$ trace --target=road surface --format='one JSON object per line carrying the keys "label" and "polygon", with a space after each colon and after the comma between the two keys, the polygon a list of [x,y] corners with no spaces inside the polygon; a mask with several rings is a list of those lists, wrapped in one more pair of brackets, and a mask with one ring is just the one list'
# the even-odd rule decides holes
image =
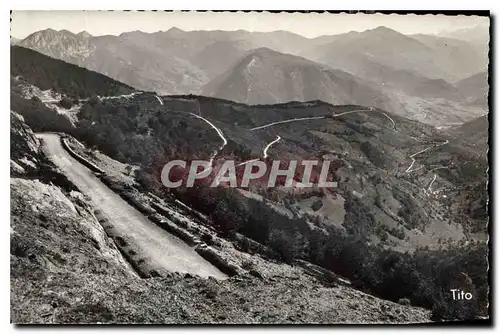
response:
{"label": "road surface", "polygon": [[226,278],[224,274],[200,256],[190,247],[181,240],[165,231],[150,221],[142,214],[131,206],[118,195],[100,181],[92,172],[69,155],[60,144],[60,137],[56,134],[43,133],[37,136],[45,141],[43,148],[45,153],[62,171],[77,188],[91,199],[93,205],[101,210],[109,219],[118,234],[127,236],[147,259],[153,267],[167,270],[173,272],[179,272],[195,274],[205,277],[212,276],[218,278]]}
{"label": "road surface", "polygon": [[163,105],[163,100],[157,95],[155,95],[156,99],[158,100],[161,105]]}

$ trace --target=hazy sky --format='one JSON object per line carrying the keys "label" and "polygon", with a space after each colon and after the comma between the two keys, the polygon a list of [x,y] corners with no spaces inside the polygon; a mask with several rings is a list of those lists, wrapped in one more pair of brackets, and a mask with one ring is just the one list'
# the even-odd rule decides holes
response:
{"label": "hazy sky", "polygon": [[405,34],[424,33],[430,34],[472,27],[478,24],[487,25],[489,21],[488,17],[468,16],[423,15],[345,14],[332,14],[324,13],[320,14],[286,13],[273,14],[269,13],[238,13],[162,12],[78,11],[14,11],[12,14],[11,35],[17,38],[24,38],[35,31],[51,28],[57,30],[67,29],[73,33],[77,33],[84,30],[93,35],[118,34],[128,31],[139,30],[146,32],[154,32],[177,27],[183,30],[235,30],[242,29],[250,31],[262,31],[287,30],[310,38],[322,35],[337,34],[352,31],[362,31],[383,25]]}

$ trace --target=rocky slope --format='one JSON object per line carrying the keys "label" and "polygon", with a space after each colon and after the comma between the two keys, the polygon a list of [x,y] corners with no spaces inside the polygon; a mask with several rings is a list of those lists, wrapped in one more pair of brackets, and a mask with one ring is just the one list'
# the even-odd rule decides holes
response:
{"label": "rocky slope", "polygon": [[85,32],[80,33],[76,35],[66,30],[57,31],[49,28],[40,33],[33,33],[24,39],[18,45],[38,50],[43,48],[44,52],[43,53],[51,57],[64,60],[71,63],[81,66],[84,64],[84,60],[95,50],[95,46],[91,41],[92,36]]}

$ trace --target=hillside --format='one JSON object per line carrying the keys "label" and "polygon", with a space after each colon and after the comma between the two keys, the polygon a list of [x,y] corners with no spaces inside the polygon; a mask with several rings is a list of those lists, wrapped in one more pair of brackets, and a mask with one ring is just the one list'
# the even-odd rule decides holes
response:
{"label": "hillside", "polygon": [[[249,265],[256,266],[264,263],[273,274],[257,277],[247,273],[224,280],[204,279],[194,275],[172,272],[164,277],[140,278],[125,256],[117,239],[112,239],[96,209],[44,154],[44,146],[19,114],[11,112],[11,161],[10,282],[11,322],[18,324],[138,324],[249,323],[406,323],[429,322],[429,311],[419,308],[401,305],[373,297],[345,285],[326,283],[315,278],[313,273],[257,258]],[[291,290],[300,292],[291,295]]]}
{"label": "hillside", "polygon": [[73,98],[88,98],[94,95],[99,95],[103,96],[127,94],[133,91],[131,87],[111,79],[101,74],[84,69],[80,67],[51,58],[34,51],[14,45],[11,49],[11,76],[15,77],[19,76],[35,85],[42,90],[48,90],[52,89]]}
{"label": "hillside", "polygon": [[[435,56],[435,61],[443,65],[449,74],[455,74],[457,78],[464,78],[472,75],[487,68],[489,60],[488,57],[488,45],[487,40],[484,40],[480,47],[470,43],[465,42],[459,39],[439,37],[431,35],[418,34],[409,36],[415,39],[430,48]],[[442,78],[455,83],[453,76]]]}
{"label": "hillside", "polygon": [[[295,194],[282,187],[269,191],[257,187],[249,189],[253,195],[248,196],[232,191],[180,188],[174,192],[175,196],[210,217],[213,225],[224,235],[230,237],[235,231],[282,252],[285,243],[287,251],[279,257],[287,262],[294,258],[305,259],[336,271],[367,291],[395,300],[408,294],[394,287],[409,284],[396,281],[390,291],[372,281],[365,281],[378,267],[358,267],[358,262],[370,255],[379,266],[385,264],[387,253],[378,253],[385,248],[393,249],[395,258],[402,252],[437,252],[429,257],[457,256],[453,263],[465,266],[461,253],[459,245],[468,245],[474,249],[468,256],[481,257],[482,250],[475,248],[485,240],[486,210],[485,202],[475,203],[478,190],[483,197],[487,194],[474,186],[485,186],[486,161],[478,158],[474,153],[456,144],[447,144],[447,138],[429,126],[375,110],[370,111],[358,106],[333,106],[320,102],[296,103],[268,106],[245,106],[227,101],[200,97],[162,97],[163,105],[156,103],[153,95],[144,94],[133,99],[112,104],[97,105],[81,114],[80,131],[74,134],[91,145],[96,145],[114,157],[139,164],[144,168],[137,178],[149,189],[154,189],[165,196],[168,192],[158,183],[161,166],[170,159],[182,157],[206,158],[221,144],[218,135],[203,122],[189,115],[200,111],[202,116],[214,122],[228,140],[228,144],[219,152],[219,156],[240,161],[262,157],[262,149],[279,135],[281,139],[271,151],[271,158],[289,159],[306,157],[320,159],[330,154],[336,162],[335,178],[340,186],[332,191],[313,191]],[[325,118],[266,128],[258,131],[247,130],[263,124],[307,116]],[[129,125],[110,127],[106,124],[121,124],[115,110],[128,110]],[[421,296],[417,290],[412,300],[427,300],[421,304],[430,307],[433,302]],[[334,118],[330,116],[356,110],[362,110]],[[450,250],[447,256],[440,253],[441,246]],[[335,242],[340,249],[327,248],[330,242]],[[282,233],[282,241],[275,241],[276,233]],[[481,274],[477,272],[473,275],[480,281]],[[468,207],[475,207],[475,212],[466,211]],[[327,235],[324,240],[318,233]],[[375,281],[385,281],[384,276]],[[315,247],[306,247],[311,242]],[[354,248],[359,257],[353,255]],[[438,278],[431,276],[430,281]]]}
{"label": "hillside", "polygon": [[455,84],[459,93],[466,101],[467,104],[472,105],[479,106],[485,109],[483,110],[488,110],[488,91],[489,93],[488,72],[481,72],[470,77],[464,79]]}
{"label": "hillside", "polygon": [[[151,33],[139,31],[126,32],[119,35],[92,36],[84,32],[77,34],[64,30],[59,31],[48,29],[36,32],[19,42],[19,45],[106,75],[140,90],[154,91],[160,94],[200,94],[253,104],[267,104],[318,99],[335,104],[349,103],[374,106],[444,129],[464,123],[485,114],[486,110],[483,95],[469,95],[456,87],[456,83],[485,70],[488,64],[488,40],[478,39],[471,41],[458,38],[421,34],[405,35],[383,26],[366,31],[308,38],[285,31],[264,32],[234,31],[184,31],[177,28]],[[248,69],[253,54],[261,55],[266,64]],[[271,51],[287,55],[267,56]],[[299,60],[291,60],[291,56],[307,58]]]}
{"label": "hillside", "polygon": [[488,148],[488,144],[489,124],[488,115],[486,115],[464,124],[450,129],[449,131],[453,134],[453,136],[461,141],[473,146],[478,154],[486,155]]}

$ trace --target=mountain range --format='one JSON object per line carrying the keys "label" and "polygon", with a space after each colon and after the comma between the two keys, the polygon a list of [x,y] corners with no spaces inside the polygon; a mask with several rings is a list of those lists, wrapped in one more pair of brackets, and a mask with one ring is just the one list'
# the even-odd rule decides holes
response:
{"label": "mountain range", "polygon": [[447,126],[468,121],[485,114],[488,110],[484,82],[468,78],[485,73],[488,65],[488,34],[483,31],[472,42],[449,34],[445,36],[427,35],[405,35],[384,26],[365,31],[309,38],[285,31],[264,32],[232,31],[184,31],[177,28],[151,33],[132,31],[118,35],[92,36],[86,32],[75,34],[65,30],[47,29],[33,33],[18,43],[19,45],[106,75],[140,90],[154,91],[160,94],[202,94],[252,104],[269,104],[293,101],[321,100],[335,104],[351,103],[384,108],[397,114],[438,126]]}

